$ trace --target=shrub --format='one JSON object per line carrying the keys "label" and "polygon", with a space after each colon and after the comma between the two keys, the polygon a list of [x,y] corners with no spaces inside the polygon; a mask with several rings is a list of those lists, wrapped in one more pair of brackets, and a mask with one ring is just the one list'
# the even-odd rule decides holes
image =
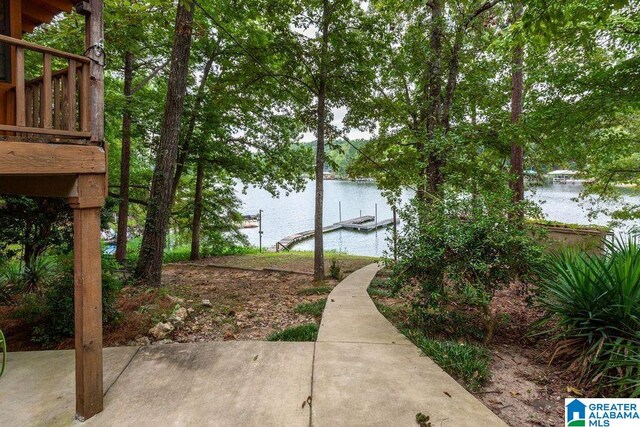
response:
{"label": "shrub", "polygon": [[39,257],[33,261],[30,265],[25,266],[23,273],[23,291],[28,292],[37,292],[51,283],[59,276],[60,272],[53,258]]}
{"label": "shrub", "polygon": [[331,259],[330,270],[330,277],[336,280],[342,280],[343,278],[342,268],[342,264],[337,258],[333,258]]}
{"label": "shrub", "polygon": [[543,276],[539,291],[539,302],[546,314],[538,324],[552,334],[557,343],[553,357],[566,360],[580,383],[598,382],[600,386],[616,389],[618,393],[639,395],[638,379],[640,375],[640,317],[640,249],[636,240],[630,238],[625,241],[617,239],[607,245],[605,255],[597,256],[568,251],[556,254]]}
{"label": "shrub", "polygon": [[[497,323],[497,317],[490,307],[494,294],[517,278],[525,279],[530,278],[544,261],[545,254],[541,246],[536,244],[524,222],[510,219],[522,215],[523,206],[514,206],[509,198],[499,194],[480,194],[473,197],[463,197],[457,194],[446,194],[442,200],[421,203],[415,200],[401,211],[400,215],[404,224],[397,248],[399,260],[394,266],[392,282],[396,291],[409,286],[414,320],[427,332],[433,330],[434,324],[455,325],[456,312],[478,311],[484,331],[484,342],[490,342]],[[467,329],[468,323],[464,322],[459,327]]]}
{"label": "shrub", "polygon": [[29,293],[41,291],[59,276],[60,272],[54,258],[48,257],[38,257],[29,265],[25,265],[15,260],[7,262],[0,268],[0,303],[4,295],[5,302],[10,302],[12,294],[19,292]]}
{"label": "shrub", "polygon": [[23,287],[23,271],[20,263],[13,261],[7,261],[0,265],[0,304],[11,304],[13,301],[13,295]]}
{"label": "shrub", "polygon": [[[33,327],[32,339],[45,345],[49,345],[61,339],[73,336],[74,330],[74,296],[73,263],[71,258],[62,256],[58,259],[60,273],[51,280],[43,288],[41,293],[30,293],[23,296],[15,315],[22,318]],[[102,295],[103,299],[103,322],[107,324],[115,321],[120,316],[116,308],[116,299],[122,285],[117,278],[115,268],[117,264],[109,257],[104,257],[103,264]]]}
{"label": "shrub", "polygon": [[269,341],[289,341],[304,342],[309,341],[314,342],[317,338],[319,328],[317,324],[313,323],[292,327],[272,334],[266,339]]}
{"label": "shrub", "polygon": [[309,303],[302,303],[298,305],[294,308],[294,312],[300,314],[304,314],[311,315],[317,318],[322,316],[322,314],[326,305],[327,299],[323,298]]}

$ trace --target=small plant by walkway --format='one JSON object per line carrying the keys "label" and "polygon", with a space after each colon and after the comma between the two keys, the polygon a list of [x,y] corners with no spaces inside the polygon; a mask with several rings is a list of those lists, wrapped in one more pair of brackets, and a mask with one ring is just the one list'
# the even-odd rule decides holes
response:
{"label": "small plant by walkway", "polygon": [[328,286],[316,286],[314,287],[302,289],[297,292],[297,295],[303,296],[320,295],[327,295],[331,292],[333,288]]}
{"label": "small plant by walkway", "polygon": [[327,302],[327,298],[323,298],[312,302],[306,303],[302,303],[295,307],[294,312],[300,314],[305,314],[310,315],[316,318],[321,317]]}
{"label": "small plant by walkway", "polygon": [[299,326],[288,328],[270,335],[267,339],[269,341],[282,341],[305,342],[316,342],[319,328],[317,324],[313,323],[307,323]]}

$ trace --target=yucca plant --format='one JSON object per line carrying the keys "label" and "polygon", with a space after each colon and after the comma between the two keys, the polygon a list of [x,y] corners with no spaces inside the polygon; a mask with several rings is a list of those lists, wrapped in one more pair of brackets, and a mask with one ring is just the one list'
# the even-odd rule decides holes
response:
{"label": "yucca plant", "polygon": [[13,261],[8,261],[0,264],[0,304],[11,304],[13,301],[13,295],[23,287],[23,270],[20,263]]}
{"label": "yucca plant", "polygon": [[546,313],[538,325],[547,327],[545,331],[551,333],[557,343],[553,357],[566,360],[581,384],[594,383],[599,387],[617,385],[619,390],[632,395],[623,379],[640,375],[640,365],[626,362],[635,354],[637,360],[640,338],[640,249],[636,240],[630,237],[626,240],[616,239],[606,245],[604,256],[596,256],[570,251],[561,252],[553,256],[548,270],[544,272],[540,288],[539,303]]}
{"label": "yucca plant", "polygon": [[23,291],[28,292],[40,292],[53,281],[58,278],[60,273],[53,258],[40,257],[24,268],[23,277]]}

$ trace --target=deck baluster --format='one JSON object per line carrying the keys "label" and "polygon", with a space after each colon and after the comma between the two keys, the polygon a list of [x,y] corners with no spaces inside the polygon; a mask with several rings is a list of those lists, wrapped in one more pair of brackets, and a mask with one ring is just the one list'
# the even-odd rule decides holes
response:
{"label": "deck baluster", "polygon": [[16,47],[16,122],[17,126],[26,126],[26,108],[27,108],[25,100],[25,76],[24,53],[24,48],[20,47]]}
{"label": "deck baluster", "polygon": [[53,127],[56,129],[62,129],[61,116],[62,103],[61,90],[61,76],[56,76],[53,81],[53,100],[54,104],[53,115]]}
{"label": "deck baluster", "polygon": [[76,97],[77,79],[77,64],[75,60],[69,60],[67,84],[68,113],[68,130],[76,130],[76,107],[77,101]]}
{"label": "deck baluster", "polygon": [[33,88],[30,86],[28,86],[25,91],[26,101],[26,106],[25,113],[26,123],[25,121],[27,127],[34,127],[33,116],[33,103],[34,105]]}
{"label": "deck baluster", "polygon": [[52,115],[52,80],[51,57],[50,53],[43,53],[43,79],[41,99],[41,109],[42,127],[50,129],[53,128]]}

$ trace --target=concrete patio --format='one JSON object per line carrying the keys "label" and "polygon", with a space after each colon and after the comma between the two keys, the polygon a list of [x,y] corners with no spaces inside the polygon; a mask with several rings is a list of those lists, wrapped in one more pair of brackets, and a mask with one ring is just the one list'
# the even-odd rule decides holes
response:
{"label": "concrete patio", "polygon": [[38,425],[137,426],[147,425],[286,426],[416,426],[415,416],[419,411],[429,416],[434,426],[504,426],[501,420],[429,359],[425,357],[377,311],[365,290],[379,267],[371,265],[352,274],[337,286],[329,296],[317,343],[255,342],[219,342],[110,348],[104,350],[105,379],[105,411],[84,423],[74,421],[74,360],[72,351],[56,351],[9,353],[7,373],[0,380],[0,410],[3,425],[14,426]]}

